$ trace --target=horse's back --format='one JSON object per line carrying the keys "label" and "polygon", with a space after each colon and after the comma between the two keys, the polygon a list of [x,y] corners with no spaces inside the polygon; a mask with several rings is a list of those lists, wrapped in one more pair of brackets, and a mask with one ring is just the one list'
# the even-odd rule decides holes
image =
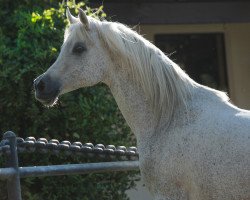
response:
{"label": "horse's back", "polygon": [[197,123],[200,125],[193,128],[191,135],[194,144],[193,153],[190,166],[192,166],[196,171],[193,177],[194,182],[202,183],[202,187],[200,191],[210,197],[208,198],[202,197],[205,199],[229,199],[227,200],[236,199],[250,199],[250,111],[240,109],[226,102],[227,103],[218,103],[218,105],[212,105],[200,115]]}

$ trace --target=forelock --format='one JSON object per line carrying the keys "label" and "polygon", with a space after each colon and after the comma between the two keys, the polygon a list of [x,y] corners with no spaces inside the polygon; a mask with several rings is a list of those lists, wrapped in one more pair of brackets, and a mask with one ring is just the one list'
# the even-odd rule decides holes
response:
{"label": "forelock", "polygon": [[88,31],[85,28],[79,21],[78,23],[72,24],[68,27],[65,29],[64,38],[64,42],[70,37],[68,36],[72,36],[72,38],[76,38],[76,37],[84,39],[89,38],[90,38],[89,35]]}

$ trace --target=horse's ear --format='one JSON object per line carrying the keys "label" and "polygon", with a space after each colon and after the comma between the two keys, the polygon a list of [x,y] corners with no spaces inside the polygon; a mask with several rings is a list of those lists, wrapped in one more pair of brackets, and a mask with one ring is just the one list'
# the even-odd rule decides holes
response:
{"label": "horse's ear", "polygon": [[69,9],[67,6],[66,13],[67,19],[69,20],[70,24],[78,23],[76,22],[78,21],[77,18],[72,15],[71,14]]}
{"label": "horse's ear", "polygon": [[79,14],[79,16],[78,16],[82,24],[85,25],[86,29],[90,30],[89,29],[89,22],[87,17],[84,11],[80,8],[78,8]]}

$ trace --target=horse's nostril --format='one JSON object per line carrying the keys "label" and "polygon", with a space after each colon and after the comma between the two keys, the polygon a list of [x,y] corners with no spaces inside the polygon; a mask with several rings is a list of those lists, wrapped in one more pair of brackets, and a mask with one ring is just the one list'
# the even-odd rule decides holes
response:
{"label": "horse's nostril", "polygon": [[45,84],[43,80],[41,80],[36,84],[35,88],[39,90],[38,91],[42,92],[42,90],[43,92],[45,88]]}

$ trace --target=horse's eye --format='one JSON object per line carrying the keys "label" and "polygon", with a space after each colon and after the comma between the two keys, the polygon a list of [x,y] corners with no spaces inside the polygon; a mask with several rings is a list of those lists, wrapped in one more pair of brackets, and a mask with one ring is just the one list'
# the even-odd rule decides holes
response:
{"label": "horse's eye", "polygon": [[75,45],[73,49],[73,53],[79,54],[85,51],[86,49],[84,45],[82,44],[78,44],[76,45]]}

